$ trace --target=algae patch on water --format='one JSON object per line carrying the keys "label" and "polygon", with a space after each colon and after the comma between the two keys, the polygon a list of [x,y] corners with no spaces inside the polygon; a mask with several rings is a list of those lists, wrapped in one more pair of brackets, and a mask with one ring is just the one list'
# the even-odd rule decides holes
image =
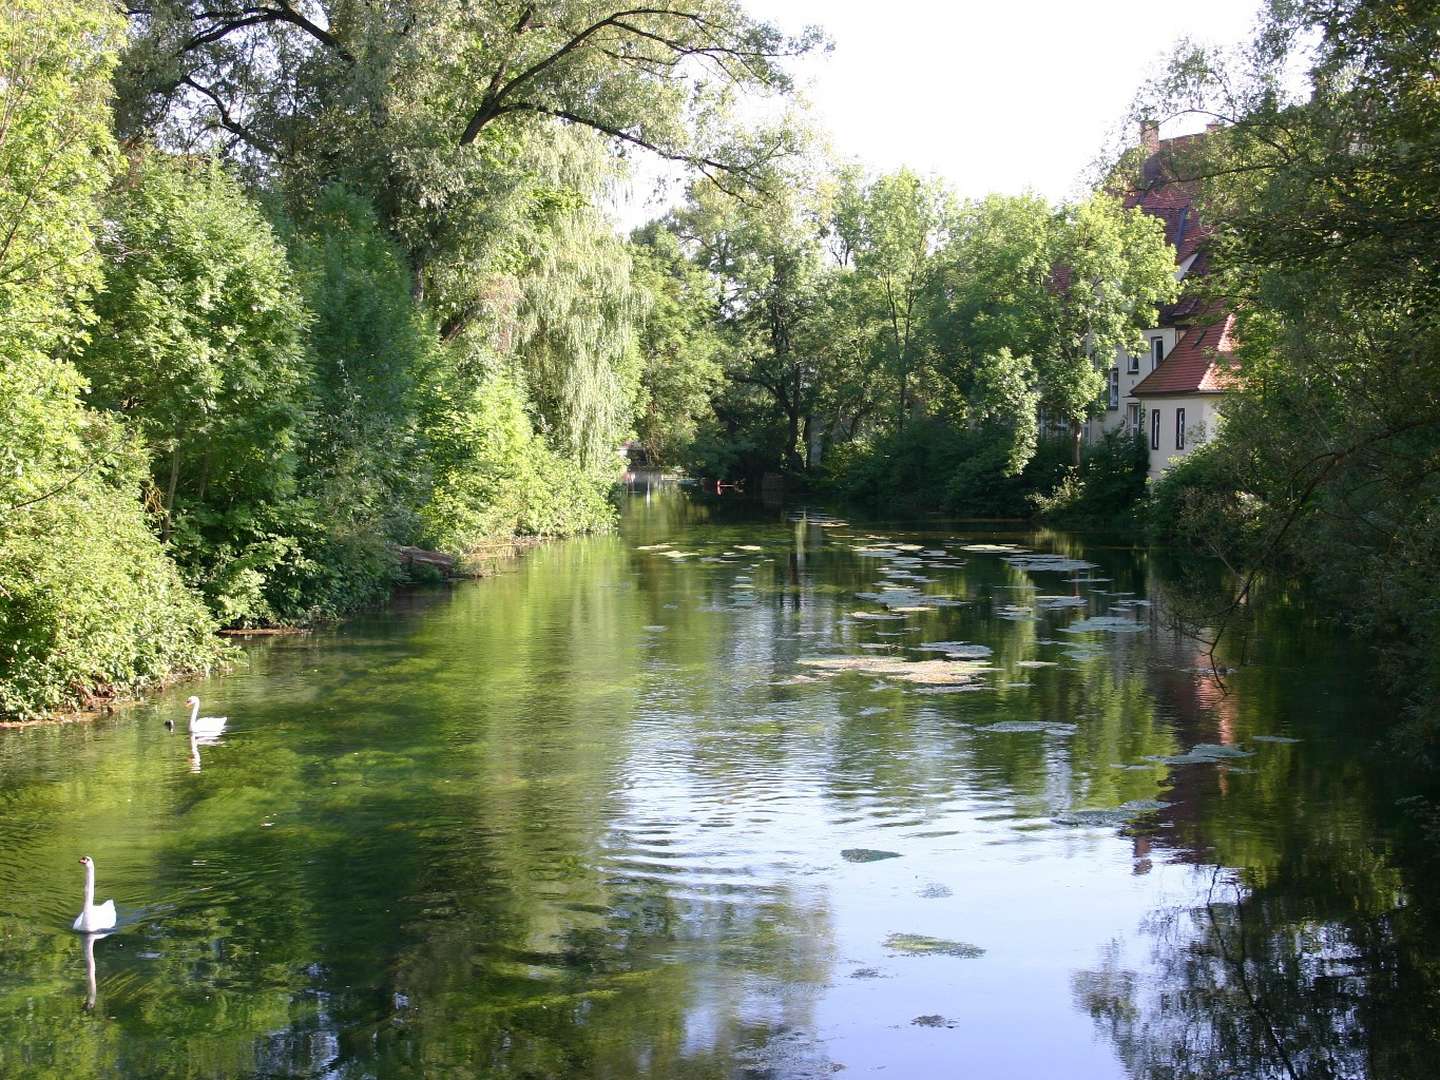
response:
{"label": "algae patch on water", "polygon": [[1252,753],[1235,746],[1220,744],[1198,744],[1183,754],[1157,757],[1148,757],[1144,760],[1173,765],[1204,764],[1251,757]]}
{"label": "algae patch on water", "polygon": [[885,947],[907,955],[944,955],[962,958],[977,958],[984,955],[986,950],[973,944],[908,933],[893,933],[884,940]]}
{"label": "algae patch on water", "polygon": [[922,686],[963,685],[974,682],[976,674],[984,666],[967,661],[945,660],[908,661],[899,658],[886,656],[849,656],[832,658],[806,658],[799,661],[803,666],[831,673],[855,671]]}
{"label": "algae patch on water", "polygon": [[926,1014],[914,1018],[910,1023],[914,1026],[937,1028],[952,1029],[958,1026],[958,1021],[947,1018],[939,1014]]}
{"label": "algae patch on water", "polygon": [[1075,810],[1056,815],[1053,819],[1057,824],[1076,826],[1122,826],[1128,824],[1136,817],[1145,813],[1167,808],[1174,804],[1157,800],[1133,800],[1115,808]]}
{"label": "algae patch on water", "polygon": [[841,856],[845,861],[853,863],[867,863],[902,857],[900,853],[891,851],[875,849],[854,848],[841,850]]}

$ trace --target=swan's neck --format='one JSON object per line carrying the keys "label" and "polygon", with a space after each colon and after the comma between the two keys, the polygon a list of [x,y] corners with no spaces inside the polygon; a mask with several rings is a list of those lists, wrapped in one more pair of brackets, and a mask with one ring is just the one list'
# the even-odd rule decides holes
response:
{"label": "swan's neck", "polygon": [[197,698],[192,708],[190,719],[190,724],[193,726],[198,717],[200,706],[198,699]]}
{"label": "swan's neck", "polygon": [[95,876],[93,863],[87,863],[85,867],[85,874],[84,897],[83,908],[88,909],[94,906],[94,896]]}

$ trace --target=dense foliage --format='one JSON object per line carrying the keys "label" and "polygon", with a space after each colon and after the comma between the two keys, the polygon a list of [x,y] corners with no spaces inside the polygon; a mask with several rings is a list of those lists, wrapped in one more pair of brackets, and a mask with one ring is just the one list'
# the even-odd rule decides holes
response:
{"label": "dense foliage", "polygon": [[692,380],[641,352],[683,350],[708,364],[682,309],[695,272],[632,250],[601,209],[630,149],[642,147],[742,187],[782,142],[739,138],[726,110],[736,91],[784,93],[783,59],[821,44],[813,30],[791,39],[726,0],[708,0],[687,11],[614,9],[584,0],[468,11],[396,0],[377,6],[298,4],[234,12],[175,0],[130,8],[127,21],[96,0],[4,0],[0,10],[0,355],[0,714],[32,714],[216,661],[215,627],[310,621],[380,599],[403,576],[399,547],[419,543],[459,554],[517,534],[560,535],[609,526],[618,449],[642,420],[658,454],[690,438],[682,413],[699,413],[715,375]]}
{"label": "dense foliage", "polygon": [[[1440,104],[1434,92],[1440,25],[1434,4],[1375,5],[1347,2],[1274,3],[1255,43],[1236,57],[1183,49],[1141,107],[1193,110],[1232,121],[1184,164],[1204,182],[1213,212],[1226,223],[1215,290],[1238,310],[1244,387],[1227,406],[1221,440],[1168,478],[1161,488],[1166,531],[1223,555],[1254,581],[1267,572],[1301,570],[1327,588],[1335,604],[1379,642],[1400,686],[1414,694],[1426,754],[1440,746],[1431,703],[1440,687],[1440,563],[1432,537],[1440,506],[1440,336],[1440,265],[1434,256],[1440,220]],[[1295,56],[1308,56],[1311,92],[1289,97],[1280,75]]]}
{"label": "dense foliage", "polygon": [[179,670],[202,668],[216,661],[219,652],[205,608],[185,587],[148,523],[138,497],[144,462],[143,449],[120,424],[85,405],[85,381],[63,355],[94,334],[91,303],[102,277],[93,238],[99,223],[98,198],[116,161],[108,120],[108,82],[119,42],[118,23],[104,5],[59,5],[7,0],[0,12],[0,216],[0,417],[0,714],[27,714],[73,705],[95,691],[130,690]]}
{"label": "dense foliage", "polygon": [[[670,350],[673,382],[702,387],[715,365],[725,374],[707,413],[680,399],[675,411],[694,431],[686,461],[703,474],[728,477],[780,472],[876,508],[1015,517],[1088,505],[1128,510],[1141,492],[1146,465],[1131,448],[1098,452],[1121,469],[1128,502],[1112,491],[1084,496],[1086,485],[1114,486],[1082,458],[1079,432],[1099,407],[1104,383],[1102,358],[1139,347],[1139,334],[1177,293],[1173,255],[1158,221],[1101,192],[1075,205],[1053,207],[1035,196],[1001,197],[961,204],[943,185],[904,171],[868,178],[851,168],[808,162],[802,168],[772,171],[765,201],[737,199],[711,186],[694,186],[685,205],[642,234],[647,248],[682,253],[710,285],[669,290],[667,320],[690,328],[694,346]],[[1042,435],[1066,440],[1069,450],[1041,449]]]}

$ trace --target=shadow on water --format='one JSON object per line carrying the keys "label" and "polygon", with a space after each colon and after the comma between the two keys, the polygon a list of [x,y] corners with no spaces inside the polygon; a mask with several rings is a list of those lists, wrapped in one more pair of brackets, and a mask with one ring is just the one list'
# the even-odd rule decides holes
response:
{"label": "shadow on water", "polygon": [[[1415,1077],[1437,1030],[1437,937],[1430,889],[1402,845],[1393,803],[1402,790],[1372,748],[1388,709],[1369,694],[1365,656],[1290,595],[1256,612],[1239,669],[1219,680],[1190,631],[1199,587],[1122,539],[955,526],[906,530],[654,485],[631,493],[617,534],[541,547],[494,579],[402,597],[388,611],[327,631],[248,647],[248,666],[91,726],[25,730],[0,737],[0,1058],[2,1076],[803,1077],[886,1068],[891,1075],[944,1075],[959,1061],[981,1075],[1120,1077]],[[94,854],[122,926],[98,945],[66,931],[80,896],[71,868],[77,851]],[[203,770],[162,724],[193,691],[231,718],[223,742],[204,748]],[[909,662],[937,662],[936,642],[968,647],[970,681],[906,682]]]}

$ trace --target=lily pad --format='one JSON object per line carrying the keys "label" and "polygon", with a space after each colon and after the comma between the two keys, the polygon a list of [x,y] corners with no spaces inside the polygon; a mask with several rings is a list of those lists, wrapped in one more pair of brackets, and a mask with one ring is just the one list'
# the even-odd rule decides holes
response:
{"label": "lily pad", "polygon": [[894,933],[885,938],[884,945],[892,950],[909,955],[945,955],[963,958],[977,958],[983,956],[986,950],[973,944],[908,933]]}

